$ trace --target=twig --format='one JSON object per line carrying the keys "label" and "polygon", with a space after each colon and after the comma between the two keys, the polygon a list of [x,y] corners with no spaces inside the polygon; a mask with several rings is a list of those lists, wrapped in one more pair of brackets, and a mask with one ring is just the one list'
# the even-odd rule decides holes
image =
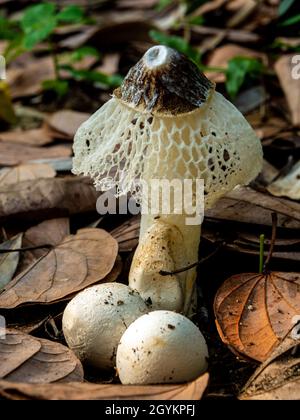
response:
{"label": "twig", "polygon": [[259,238],[260,243],[259,260],[259,274],[261,274],[263,273],[264,265],[264,247],[265,235],[263,234],[261,234]]}
{"label": "twig", "polygon": [[268,268],[268,266],[272,257],[274,247],[276,239],[276,235],[278,218],[277,213],[273,212],[272,215],[272,233],[270,246],[269,251],[267,258],[265,262],[263,271],[266,272]]}
{"label": "twig", "polygon": [[43,245],[30,247],[19,248],[13,249],[0,249],[0,254],[15,252],[23,252],[28,251],[45,248],[51,249],[54,248],[53,245],[47,244]]}
{"label": "twig", "polygon": [[215,255],[221,248],[224,244],[224,242],[220,242],[222,243],[219,243],[216,249],[208,255],[200,260],[187,266],[173,271],[169,271],[161,270],[160,269],[159,274],[163,276],[179,274],[183,272],[187,271],[203,263]]}

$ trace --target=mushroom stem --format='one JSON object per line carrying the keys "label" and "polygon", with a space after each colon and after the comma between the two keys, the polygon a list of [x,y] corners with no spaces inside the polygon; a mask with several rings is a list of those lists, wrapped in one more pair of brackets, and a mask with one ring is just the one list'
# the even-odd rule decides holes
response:
{"label": "mushroom stem", "polygon": [[[150,215],[142,215],[140,237],[140,243],[145,243],[147,237],[151,242],[156,239],[150,236],[152,231],[151,227],[159,221],[162,226],[167,225],[169,229],[178,231],[181,235],[174,235],[176,242],[170,246],[169,240],[168,229],[163,228],[156,230],[162,237],[162,242],[169,248],[165,249],[173,260],[173,270],[190,265],[198,260],[198,252],[200,240],[201,229],[201,225],[186,225],[186,215],[169,214],[171,215],[160,215],[156,216]],[[178,305],[177,310],[186,314],[191,313],[191,302],[195,299],[193,295],[195,291],[195,284],[197,273],[197,266],[180,274],[169,276],[178,279],[183,296],[180,310]],[[161,288],[165,288],[168,276],[162,276],[157,272],[157,278],[161,284]],[[157,249],[157,256],[153,253],[151,256],[154,264],[160,256],[162,250]],[[170,271],[168,266],[160,266],[158,271]],[[131,273],[134,273],[135,263],[135,257],[132,263]],[[129,279],[131,285],[131,274]],[[180,254],[181,258],[177,258]],[[139,249],[136,253],[139,254]]]}

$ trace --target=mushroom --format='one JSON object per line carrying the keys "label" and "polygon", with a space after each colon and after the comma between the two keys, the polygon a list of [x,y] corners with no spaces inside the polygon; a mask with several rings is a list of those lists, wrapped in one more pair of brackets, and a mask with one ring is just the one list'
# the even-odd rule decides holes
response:
{"label": "mushroom", "polygon": [[180,314],[170,311],[161,311],[154,311],[142,316],[133,322],[124,333],[121,338],[117,351],[117,371],[122,384],[139,384],[172,383],[179,383],[189,381],[194,379],[206,371],[207,367],[208,350],[205,339],[200,331],[192,321]]}
{"label": "mushroom", "polygon": [[[191,204],[192,210],[197,198],[196,181],[203,178],[205,204],[206,208],[213,206],[216,201],[239,184],[246,184],[256,177],[262,167],[262,150],[261,143],[248,123],[239,111],[219,93],[215,91],[215,87],[188,58],[174,50],[163,46],[154,46],[147,51],[142,58],[129,72],[120,88],[116,89],[112,98],[78,129],[74,143],[73,173],[92,176],[98,189],[107,190],[116,185],[116,196],[131,192],[142,204],[140,240],[132,262],[129,278],[129,285],[138,291],[144,299],[152,302],[152,309],[167,309],[189,313],[196,279],[196,267],[175,275],[161,276],[160,270],[171,272],[197,262],[202,219],[193,224],[187,224],[187,216],[197,216],[197,209],[191,214],[184,209],[180,212],[174,210],[175,205],[167,212],[159,208],[153,211],[153,202],[136,183],[136,179],[142,179],[149,186],[152,180],[193,180]],[[173,192],[171,199],[175,202],[178,196]],[[161,193],[159,201],[165,200]]]}
{"label": "mushroom", "polygon": [[62,322],[64,335],[67,343],[81,361],[100,369],[107,370],[115,366],[115,357],[118,344],[122,335],[126,329],[132,322],[143,314],[147,313],[147,306],[137,292],[131,290],[128,286],[118,283],[104,283],[88,288],[76,295],[69,303],[65,309]]}

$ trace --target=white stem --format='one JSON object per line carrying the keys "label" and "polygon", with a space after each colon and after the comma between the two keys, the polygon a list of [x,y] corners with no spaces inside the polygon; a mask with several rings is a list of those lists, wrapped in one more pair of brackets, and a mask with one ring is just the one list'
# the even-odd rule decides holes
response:
{"label": "white stem", "polygon": [[140,242],[133,259],[129,276],[129,285],[140,293],[145,300],[150,300],[152,304],[152,309],[164,309],[173,310],[189,314],[191,310],[191,303],[196,279],[197,269],[194,268],[175,275],[163,276],[159,274],[160,270],[171,272],[185,267],[197,261],[200,238],[201,226],[190,226],[185,224],[185,215],[146,215],[142,215],[141,224]]}

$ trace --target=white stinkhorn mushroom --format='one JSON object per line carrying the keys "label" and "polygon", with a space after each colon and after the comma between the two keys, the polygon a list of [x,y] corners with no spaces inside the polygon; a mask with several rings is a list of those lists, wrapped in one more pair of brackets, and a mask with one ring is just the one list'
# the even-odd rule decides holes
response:
{"label": "white stinkhorn mushroom", "polygon": [[194,379],[206,371],[208,365],[207,361],[208,357],[208,350],[205,339],[200,331],[194,323],[182,315],[171,311],[161,311],[154,311],[142,316],[132,323],[124,333],[121,338],[117,351],[116,361],[118,374],[122,384],[139,384],[172,383],[179,383],[189,381]]}
{"label": "white stinkhorn mushroom", "polygon": [[[219,93],[215,91],[215,86],[186,57],[174,50],[163,46],[156,46],[149,49],[142,58],[129,72],[120,88],[115,91],[113,97],[86,122],[80,127],[75,137],[74,150],[75,154],[73,168],[74,173],[93,176],[97,188],[108,190],[115,182],[118,195],[130,192],[138,195],[134,180],[141,178],[149,184],[152,179],[163,180],[204,180],[205,205],[210,208],[219,198],[239,184],[247,184],[259,173],[262,163],[262,152],[261,143],[248,123],[239,111]],[[190,265],[198,260],[201,225],[186,225],[186,213],[178,214],[172,209],[166,214],[159,209],[153,214],[146,214],[153,203],[146,202],[142,192],[142,212],[140,242],[133,259],[129,277],[129,286],[138,290],[143,298],[152,301],[153,309],[168,309],[188,313],[196,277],[196,267],[177,275],[161,276],[159,270],[170,271]],[[193,201],[197,194],[193,185]]]}

